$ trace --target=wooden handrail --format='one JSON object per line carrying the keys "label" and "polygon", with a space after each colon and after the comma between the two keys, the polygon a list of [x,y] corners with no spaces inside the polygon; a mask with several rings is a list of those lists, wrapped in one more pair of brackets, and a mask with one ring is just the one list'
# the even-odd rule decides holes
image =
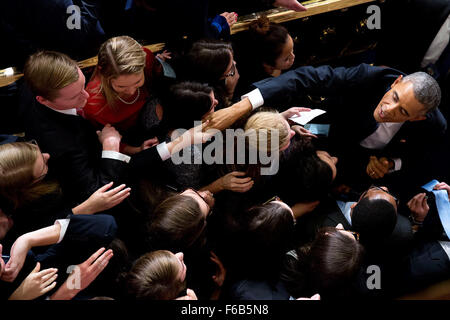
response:
{"label": "wooden handrail", "polygon": [[[362,4],[377,1],[375,0],[308,0],[301,3],[307,8],[307,11],[300,12],[279,8],[240,17],[237,23],[234,24],[231,28],[231,33],[232,35],[248,29],[249,24],[256,19],[262,14],[266,14],[270,21],[277,23],[282,23],[311,16],[333,11],[343,9]],[[13,68],[8,68],[0,71],[0,87],[3,87],[12,84],[23,76],[23,74],[18,72]],[[77,62],[81,69],[95,66],[97,63],[97,56]],[[166,43],[159,43],[146,46],[144,46],[154,52],[162,51]],[[7,71],[13,70],[13,73]]]}

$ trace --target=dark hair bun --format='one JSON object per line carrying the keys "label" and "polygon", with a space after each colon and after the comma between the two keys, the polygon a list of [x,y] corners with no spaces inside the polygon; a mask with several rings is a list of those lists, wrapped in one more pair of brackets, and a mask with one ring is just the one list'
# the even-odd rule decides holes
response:
{"label": "dark hair bun", "polygon": [[249,26],[249,29],[254,32],[261,35],[265,35],[268,31],[270,27],[270,20],[266,17],[268,16],[261,16],[256,20],[251,22]]}

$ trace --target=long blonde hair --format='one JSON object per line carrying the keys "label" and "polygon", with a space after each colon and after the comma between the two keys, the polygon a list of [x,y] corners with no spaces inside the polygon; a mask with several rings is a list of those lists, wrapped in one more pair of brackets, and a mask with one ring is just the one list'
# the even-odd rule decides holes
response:
{"label": "long blonde hair", "polygon": [[144,70],[146,63],[146,53],[138,42],[129,36],[112,37],[101,45],[98,55],[98,63],[92,78],[99,76],[101,80],[101,85],[98,93],[104,95],[109,106],[114,110],[117,100],[117,94],[111,86],[111,80],[121,75],[135,74]]}
{"label": "long blonde hair", "polygon": [[57,191],[60,187],[55,183],[39,182],[35,184],[34,169],[36,161],[40,155],[39,148],[34,144],[23,142],[16,142],[0,145],[0,195],[5,199],[9,201],[13,210],[25,204],[37,199],[45,194]]}
{"label": "long blonde hair", "polygon": [[[250,116],[245,125],[244,130],[250,146],[259,150],[271,152],[278,152],[282,146],[286,145],[290,138],[289,131],[286,125],[286,121],[281,114],[275,111],[262,111],[254,114],[255,115]],[[272,143],[272,135],[278,135],[278,141]]]}

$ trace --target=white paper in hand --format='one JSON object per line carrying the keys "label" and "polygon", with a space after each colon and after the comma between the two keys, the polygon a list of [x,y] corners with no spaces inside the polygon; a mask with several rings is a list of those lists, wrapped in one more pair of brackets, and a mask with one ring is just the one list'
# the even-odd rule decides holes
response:
{"label": "white paper in hand", "polygon": [[316,117],[325,113],[326,113],[326,111],[319,109],[312,109],[314,110],[300,112],[300,116],[295,115],[289,118],[291,120],[301,125],[305,125],[306,124]]}

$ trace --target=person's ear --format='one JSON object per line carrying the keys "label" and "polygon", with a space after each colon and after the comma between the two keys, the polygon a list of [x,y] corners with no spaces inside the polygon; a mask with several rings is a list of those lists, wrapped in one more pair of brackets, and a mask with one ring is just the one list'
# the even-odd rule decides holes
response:
{"label": "person's ear", "polygon": [[398,83],[402,81],[403,77],[403,75],[401,75],[392,83],[391,88],[392,88]]}
{"label": "person's ear", "polygon": [[41,96],[36,96],[36,99],[39,103],[44,105],[48,103],[50,101],[46,99]]}

